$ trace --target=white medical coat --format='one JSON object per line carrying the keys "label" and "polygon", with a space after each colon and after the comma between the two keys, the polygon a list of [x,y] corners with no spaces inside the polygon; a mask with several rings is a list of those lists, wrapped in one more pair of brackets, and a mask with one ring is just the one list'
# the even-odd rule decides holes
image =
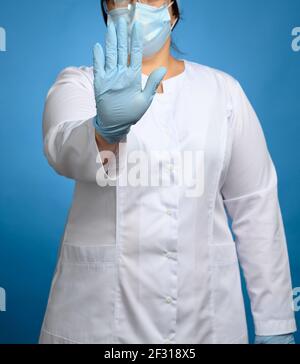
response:
{"label": "white medical coat", "polygon": [[[118,167],[115,185],[99,185],[99,181],[106,181],[114,162],[104,170],[95,140],[95,133],[92,121],[96,114],[93,84],[93,71],[91,67],[69,67],[62,71],[47,96],[43,122],[45,153],[51,166],[60,174],[76,181],[74,197],[62,239],[39,342],[44,343],[145,343],[149,344],[170,343],[248,343],[247,327],[240,279],[239,262],[245,276],[257,335],[283,334],[295,331],[296,327],[292,302],[292,290],[288,255],[283,223],[278,199],[277,176],[259,120],[238,81],[224,72],[185,60],[185,72],[163,82],[164,93],[155,95],[153,103],[141,120],[132,127],[119,152]],[[149,154],[154,150],[165,150],[177,155],[185,151],[203,151],[203,158],[197,168],[202,168],[203,193],[195,197],[188,196],[189,187],[175,182],[168,187],[120,185],[127,173],[127,157],[131,151],[144,151]],[[158,154],[163,169],[174,174],[178,167],[176,160],[165,160],[163,154]],[[232,236],[225,210],[232,219]],[[142,82],[144,86],[148,76],[143,75]]]}

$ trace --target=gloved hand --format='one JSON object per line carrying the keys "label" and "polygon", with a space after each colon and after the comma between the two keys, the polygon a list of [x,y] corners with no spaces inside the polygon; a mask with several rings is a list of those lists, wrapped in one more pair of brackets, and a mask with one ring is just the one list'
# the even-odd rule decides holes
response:
{"label": "gloved hand", "polygon": [[292,334],[285,334],[283,335],[263,336],[258,336],[258,334],[255,338],[255,344],[295,344],[294,335]]}
{"label": "gloved hand", "polygon": [[131,42],[130,63],[128,66],[128,28],[126,20],[121,16],[116,23],[112,22],[108,25],[108,29],[106,37],[106,56],[104,56],[103,48],[97,43],[94,48],[94,85],[97,111],[97,115],[94,121],[95,128],[98,133],[111,144],[119,142],[130,130],[131,126],[137,123],[147,111],[151,104],[157,88],[163,79],[167,71],[164,67],[157,68],[149,77],[148,81],[144,90],[142,90],[142,60],[143,48],[142,30],[141,26],[137,21],[133,26],[131,36]]}

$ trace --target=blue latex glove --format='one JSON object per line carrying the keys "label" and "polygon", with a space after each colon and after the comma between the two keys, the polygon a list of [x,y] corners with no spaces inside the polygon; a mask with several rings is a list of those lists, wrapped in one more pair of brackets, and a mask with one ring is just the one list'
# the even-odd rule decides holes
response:
{"label": "blue latex glove", "polygon": [[138,122],[146,112],[150,106],[155,95],[157,88],[163,79],[167,71],[164,67],[157,68],[149,77],[144,90],[142,90],[142,66],[143,42],[141,25],[137,22],[132,27],[131,38],[130,64],[128,66],[128,28],[127,23],[124,17],[120,17],[116,23],[112,22],[109,24],[106,37],[106,56],[104,56],[103,48],[98,42],[94,48],[94,85],[97,111],[97,115],[94,121],[95,128],[98,133],[111,144],[119,142],[130,131],[130,127]]}
{"label": "blue latex glove", "polygon": [[282,335],[264,336],[256,336],[255,339],[255,344],[295,344],[294,335],[292,334],[286,334]]}

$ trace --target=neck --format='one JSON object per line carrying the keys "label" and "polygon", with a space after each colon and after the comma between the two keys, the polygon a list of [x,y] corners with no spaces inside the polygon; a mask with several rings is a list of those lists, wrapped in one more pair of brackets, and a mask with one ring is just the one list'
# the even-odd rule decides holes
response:
{"label": "neck", "polygon": [[149,75],[156,69],[163,66],[167,69],[167,73],[165,77],[165,79],[172,77],[173,74],[176,73],[176,66],[178,61],[171,55],[170,50],[171,42],[171,38],[169,38],[169,39],[161,50],[153,56],[148,58],[144,58],[143,60],[142,69],[143,74],[148,75]]}

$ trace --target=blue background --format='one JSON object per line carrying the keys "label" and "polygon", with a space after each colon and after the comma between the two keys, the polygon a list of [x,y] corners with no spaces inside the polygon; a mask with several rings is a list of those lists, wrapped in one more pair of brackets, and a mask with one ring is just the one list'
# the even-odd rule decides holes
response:
{"label": "blue background", "polygon": [[[46,94],[58,73],[67,66],[91,65],[93,44],[99,41],[103,44],[105,29],[100,12],[99,0],[25,0],[0,0],[0,27],[5,27],[7,34],[7,52],[0,52],[0,127],[1,135],[0,152],[1,174],[0,202],[0,287],[6,288],[7,300],[7,312],[0,312],[0,343],[36,343],[44,314],[60,241],[69,207],[72,200],[73,182],[57,175],[49,166],[43,154],[42,135],[42,112]],[[300,52],[293,52],[291,47],[293,27],[300,26],[300,0],[182,0],[184,9],[183,20],[173,33],[176,44],[186,54],[177,56],[214,67],[229,73],[239,80],[253,105],[261,121],[272,157],[276,166],[279,179],[279,194],[288,243],[294,287],[300,287],[300,226],[299,222],[300,182],[299,158],[300,112],[299,92],[300,70]],[[246,299],[250,336],[253,341],[253,325],[250,314],[248,297]],[[300,311],[296,316],[300,328]]]}

